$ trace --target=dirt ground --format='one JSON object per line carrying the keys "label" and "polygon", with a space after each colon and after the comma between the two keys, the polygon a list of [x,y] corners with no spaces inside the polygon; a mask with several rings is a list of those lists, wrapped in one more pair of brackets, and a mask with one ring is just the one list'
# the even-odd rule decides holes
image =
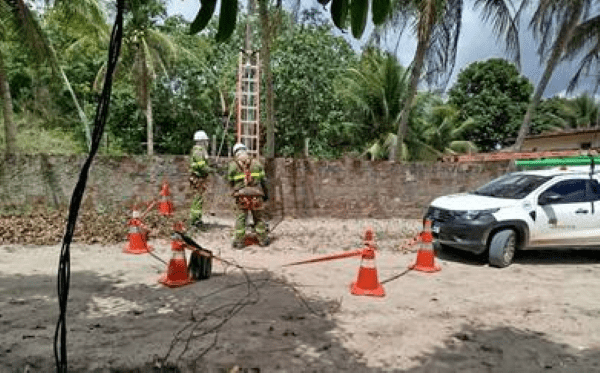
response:
{"label": "dirt ground", "polygon": [[[210,230],[193,235],[199,243],[245,269],[214,262],[212,278],[173,290],[156,282],[167,266],[151,255],[122,254],[122,245],[88,245],[75,242],[71,248],[71,275],[67,319],[69,372],[444,372],[600,372],[600,251],[548,251],[521,253],[510,267],[502,269],[491,268],[482,260],[460,252],[442,252],[437,259],[443,270],[430,274],[405,270],[416,257],[415,252],[398,250],[402,241],[419,230],[419,221],[300,219],[283,221],[272,234],[274,240],[268,248],[251,246],[239,251],[230,248],[231,219],[209,217]],[[56,282],[60,245],[38,246],[12,244],[0,246],[0,372],[54,372],[53,340],[58,314]],[[367,225],[375,228],[378,247],[377,270],[386,293],[383,298],[350,295],[349,286],[356,277],[361,259],[353,258],[287,267],[286,263],[363,247],[361,235]],[[155,255],[167,261],[171,256],[169,236],[151,240]]]}

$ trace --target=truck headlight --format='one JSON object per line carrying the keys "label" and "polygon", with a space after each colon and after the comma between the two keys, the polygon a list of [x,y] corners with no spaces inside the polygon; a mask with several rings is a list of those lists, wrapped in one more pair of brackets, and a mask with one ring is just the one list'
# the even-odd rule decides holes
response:
{"label": "truck headlight", "polygon": [[474,220],[487,216],[489,216],[499,210],[499,208],[494,208],[496,209],[477,210],[473,210],[461,211],[458,215],[462,218],[466,220]]}

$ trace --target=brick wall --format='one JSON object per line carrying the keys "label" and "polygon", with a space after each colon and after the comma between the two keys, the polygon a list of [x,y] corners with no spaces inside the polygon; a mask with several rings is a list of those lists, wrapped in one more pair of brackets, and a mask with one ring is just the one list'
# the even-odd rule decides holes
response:
{"label": "brick wall", "polygon": [[[423,210],[433,198],[445,194],[468,190],[504,173],[506,165],[397,164],[384,161],[369,161],[349,159],[332,161],[311,161],[304,159],[276,159],[266,165],[275,175],[271,192],[271,201],[277,214],[296,217],[317,216],[346,218],[363,217],[383,218],[396,217],[420,217]],[[158,196],[161,181],[165,178],[169,181],[175,207],[188,208],[192,193],[188,186],[188,156],[157,156],[150,160],[143,156],[110,157],[98,156],[94,161],[89,177],[84,202],[100,211],[129,208],[135,199],[146,201]],[[0,207],[4,213],[37,203],[43,203],[56,207],[68,205],[85,156],[59,156],[39,154],[14,156],[0,163]],[[227,215],[231,213],[233,205],[228,185],[221,175],[213,175],[210,179],[210,186],[205,209],[220,215]],[[219,163],[224,167],[229,160],[221,159]]]}

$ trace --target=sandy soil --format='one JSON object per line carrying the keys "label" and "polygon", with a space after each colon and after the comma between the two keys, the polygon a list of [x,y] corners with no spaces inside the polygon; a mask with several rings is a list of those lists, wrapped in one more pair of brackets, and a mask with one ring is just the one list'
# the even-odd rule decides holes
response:
{"label": "sandy soil", "polygon": [[[405,270],[417,254],[398,250],[403,240],[418,230],[418,221],[305,219],[283,221],[273,233],[274,242],[267,248],[251,246],[239,251],[229,248],[232,220],[212,218],[209,232],[194,235],[195,239],[218,255],[241,264],[244,270],[214,262],[212,278],[176,289],[166,288],[156,282],[166,266],[151,255],[128,255],[121,252],[123,244],[103,246],[74,243],[71,248],[71,281],[67,320],[69,372],[424,372],[600,372],[600,251],[570,251],[521,253],[513,265],[505,269],[490,268],[483,260],[458,252],[442,252],[437,260],[443,270],[432,274]],[[0,245],[0,372],[54,372],[53,338],[57,318],[56,275],[60,246]],[[349,284],[355,279],[360,261],[359,257],[283,268],[282,264],[362,247],[361,235],[368,224],[375,228],[378,246],[377,269],[386,294],[382,299],[349,294]],[[171,255],[168,237],[152,240],[156,255],[168,261]]]}

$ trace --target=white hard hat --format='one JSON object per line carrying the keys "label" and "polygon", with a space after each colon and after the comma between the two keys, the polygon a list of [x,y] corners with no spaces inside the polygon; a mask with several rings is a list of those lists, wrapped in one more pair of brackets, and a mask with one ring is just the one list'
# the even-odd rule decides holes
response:
{"label": "white hard hat", "polygon": [[196,131],[194,135],[194,141],[196,141],[209,140],[207,135],[204,131],[200,130],[198,131]]}
{"label": "white hard hat", "polygon": [[236,156],[239,151],[247,151],[247,147],[244,144],[240,143],[236,143],[233,148],[233,155]]}

